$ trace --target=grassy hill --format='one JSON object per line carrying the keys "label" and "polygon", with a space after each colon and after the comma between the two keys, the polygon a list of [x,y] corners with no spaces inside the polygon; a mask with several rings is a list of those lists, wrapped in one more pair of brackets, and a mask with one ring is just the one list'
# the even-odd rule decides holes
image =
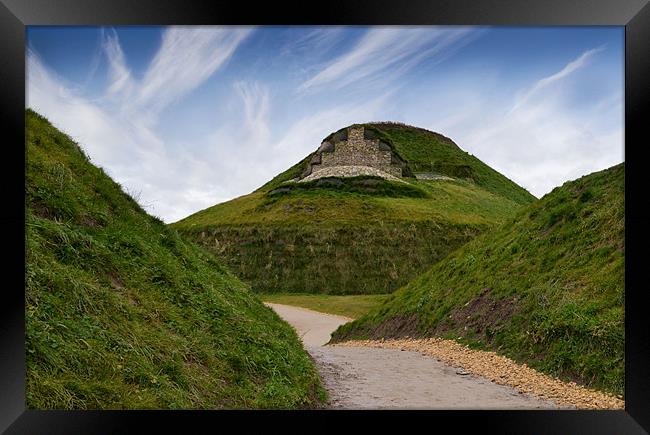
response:
{"label": "grassy hill", "polygon": [[159,220],[148,215],[101,170],[90,163],[80,148],[38,114],[27,110],[26,249],[26,289],[27,407],[40,409],[245,408],[300,408],[318,406],[325,398],[316,372],[293,329],[250,293],[249,287],[230,273],[211,254],[185,241]]}
{"label": "grassy hill", "polygon": [[375,294],[392,292],[477,235],[513,216],[521,206],[535,200],[528,192],[465,153],[448,139],[424,130],[393,124],[364,125],[387,139],[415,169],[422,159],[439,156],[435,167],[438,174],[454,176],[453,180],[418,180],[404,177],[405,182],[390,181],[375,177],[331,178],[302,183],[290,181],[302,172],[309,156],[252,193],[201,211],[171,225],[185,236],[207,248],[221,258],[241,278],[250,283],[255,292],[346,294]]}
{"label": "grassy hill", "polygon": [[547,373],[618,394],[623,394],[624,370],[624,164],[586,176],[557,188],[510,219],[497,230],[479,236],[391,295],[385,302],[356,321],[340,327],[333,339],[443,336],[456,339],[480,348],[492,349]]}
{"label": "grassy hill", "polygon": [[[355,124],[355,126],[362,126],[375,137],[390,145],[394,152],[398,154],[407,164],[407,171],[410,176],[416,173],[434,173],[469,181],[494,194],[505,197],[520,204],[528,204],[537,199],[525,189],[513,182],[478,159],[464,151],[450,139],[437,133],[416,127],[399,123],[385,122],[378,123]],[[258,191],[268,191],[276,188],[281,184],[299,176],[306,165],[313,155],[313,152],[304,159],[261,187]],[[345,127],[332,133],[323,140],[328,140],[349,127]]]}

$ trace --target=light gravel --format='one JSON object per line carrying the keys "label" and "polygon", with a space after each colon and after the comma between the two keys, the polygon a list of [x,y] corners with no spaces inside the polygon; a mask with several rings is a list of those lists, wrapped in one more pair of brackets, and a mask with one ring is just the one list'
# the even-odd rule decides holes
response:
{"label": "light gravel", "polygon": [[360,346],[387,349],[396,349],[414,351],[439,360],[447,364],[458,367],[467,372],[488,379],[497,384],[515,387],[520,391],[553,401],[566,408],[591,409],[624,409],[624,402],[622,398],[584,387],[573,382],[566,382],[539,372],[529,367],[525,364],[520,364],[508,358],[489,351],[472,350],[454,341],[435,338],[423,339],[377,340],[348,341],[340,344],[340,346],[350,346],[354,348]]}
{"label": "light gravel", "polygon": [[543,399],[506,385],[500,385],[484,377],[435,359],[418,351],[395,348],[382,348],[375,344],[349,342],[344,345],[324,345],[329,341],[331,333],[340,325],[352,320],[345,317],[325,314],[302,308],[266,303],[294,327],[303,341],[305,348],[314,360],[330,397],[329,408],[349,409],[545,409],[572,408],[566,405],[561,406],[551,400]]}

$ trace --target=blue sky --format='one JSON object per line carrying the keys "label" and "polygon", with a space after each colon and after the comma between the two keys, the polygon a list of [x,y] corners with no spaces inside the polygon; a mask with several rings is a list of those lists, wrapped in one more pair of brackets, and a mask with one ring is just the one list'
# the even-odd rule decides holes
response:
{"label": "blue sky", "polygon": [[550,27],[366,26],[176,27],[121,27],[29,27],[27,31],[27,105],[42,114],[81,145],[93,161],[113,177],[151,213],[170,223],[214,204],[248,193],[312,152],[329,133],[351,123],[388,120],[398,121],[439,132],[539,197],[565,182],[624,161],[624,29],[620,27]]}

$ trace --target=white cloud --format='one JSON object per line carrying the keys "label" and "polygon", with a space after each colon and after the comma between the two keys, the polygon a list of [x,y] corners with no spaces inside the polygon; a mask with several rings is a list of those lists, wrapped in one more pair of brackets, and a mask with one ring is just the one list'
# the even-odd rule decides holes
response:
{"label": "white cloud", "polygon": [[268,123],[269,111],[270,106],[269,99],[269,89],[257,83],[251,83],[239,81],[234,86],[244,105],[244,122],[246,127],[255,134],[251,139],[252,142],[262,142],[268,139],[270,131]]}
{"label": "white cloud", "polygon": [[144,75],[134,99],[134,103],[139,110],[146,108],[156,114],[165,107],[201,84],[226,62],[232,55],[244,38],[250,34],[252,28],[216,28],[212,27],[200,28],[170,27],[163,35],[161,46]]}
{"label": "white cloud", "polygon": [[361,81],[374,80],[381,74],[383,82],[402,74],[428,57],[438,56],[442,57],[446,51],[450,51],[462,41],[477,31],[470,28],[423,28],[382,27],[369,29],[353,49],[337,58],[323,69],[302,84],[299,89],[302,92],[328,85],[329,87],[338,88]]}
{"label": "white cloud", "polygon": [[512,109],[512,111],[516,110],[523,105],[532,97],[540,91],[565,78],[586,65],[589,59],[595,55],[595,54],[604,50],[604,46],[588,50],[583,53],[577,58],[570,62],[561,70],[549,76],[543,78],[538,81],[527,91],[519,98]]}
{"label": "white cloud", "polygon": [[473,103],[461,105],[461,112],[430,123],[430,128],[439,131],[451,137],[463,148],[539,197],[565,182],[619,163],[623,160],[623,131],[622,90],[602,96],[600,101],[590,106],[576,108],[566,91],[579,81],[581,72],[588,64],[587,60],[603,48],[598,48],[584,52],[555,73],[536,81],[519,93],[520,97],[509,107],[504,103],[482,98],[480,94],[475,96]]}
{"label": "white cloud", "polygon": [[[129,192],[139,195],[139,202],[150,212],[170,223],[197,211],[254,190],[317,148],[324,136],[346,125],[378,119],[400,120],[443,133],[502,173],[539,196],[565,181],[622,161],[623,92],[612,92],[590,106],[573,104],[566,93],[587,72],[590,61],[602,48],[588,50],[546,77],[538,78],[513,95],[504,96],[488,88],[499,85],[499,74],[482,72],[482,82],[467,86],[474,76],[467,74],[455,86],[454,78],[438,83],[430,98],[421,99],[396,90],[405,83],[390,82],[422,62],[441,62],[478,33],[464,28],[427,29],[411,28],[381,28],[369,30],[351,50],[323,66],[311,55],[295,68],[305,71],[320,67],[302,86],[303,91],[329,91],[327,98],[295,99],[282,83],[249,80],[242,76],[226,86],[219,104],[223,110],[211,120],[207,134],[189,132],[180,139],[165,137],[157,122],[162,111],[200,86],[224,66],[250,32],[250,28],[168,28],[163,35],[160,48],[139,79],[130,69],[115,32],[104,33],[101,46],[108,61],[108,84],[102,98],[89,99],[49,69],[29,50],[27,103],[80,143],[92,158]],[[329,47],[342,36],[333,30],[311,32],[297,45]],[[369,92],[334,91],[353,82],[355,86],[380,84]],[[297,110],[302,110],[293,119],[286,117]],[[178,127],[193,130],[191,123]]]}
{"label": "white cloud", "polygon": [[[100,166],[129,192],[137,196],[139,201],[149,212],[162,217],[166,221],[175,220],[214,203],[219,191],[218,181],[209,178],[210,164],[159,137],[155,129],[158,112],[197,87],[222,66],[249,32],[249,28],[237,28],[228,33],[222,28],[189,29],[170,27],[163,35],[162,45],[141,81],[134,80],[115,32],[108,32],[103,35],[102,46],[107,58],[109,83],[103,98],[91,100],[87,98],[46,67],[33,51],[27,51],[27,106],[44,115],[58,128],[67,133],[84,148],[94,163]],[[252,112],[250,122],[254,123],[258,120]]]}
{"label": "white cloud", "polygon": [[113,98],[125,98],[130,96],[135,85],[130,71],[127,66],[124,54],[120,45],[118,37],[116,32],[113,30],[108,32],[102,31],[102,45],[108,61],[109,67],[108,73],[109,79],[109,85],[107,91],[107,96]]}
{"label": "white cloud", "polygon": [[339,26],[327,26],[315,28],[301,37],[292,40],[281,49],[282,55],[293,55],[298,54],[304,56],[310,53],[321,54],[332,48],[342,37],[345,31],[345,27]]}

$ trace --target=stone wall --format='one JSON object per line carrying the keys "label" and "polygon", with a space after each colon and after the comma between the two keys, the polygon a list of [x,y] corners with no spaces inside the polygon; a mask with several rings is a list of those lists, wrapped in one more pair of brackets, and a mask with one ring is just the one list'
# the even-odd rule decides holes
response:
{"label": "stone wall", "polygon": [[368,139],[364,138],[364,127],[350,127],[347,132],[347,139],[326,146],[322,146],[319,150],[318,158],[312,159],[309,173],[315,173],[323,169],[328,168],[342,166],[366,166],[378,169],[391,175],[398,177],[402,177],[402,169],[400,165],[394,163],[392,152],[389,146],[381,143],[378,139]]}

